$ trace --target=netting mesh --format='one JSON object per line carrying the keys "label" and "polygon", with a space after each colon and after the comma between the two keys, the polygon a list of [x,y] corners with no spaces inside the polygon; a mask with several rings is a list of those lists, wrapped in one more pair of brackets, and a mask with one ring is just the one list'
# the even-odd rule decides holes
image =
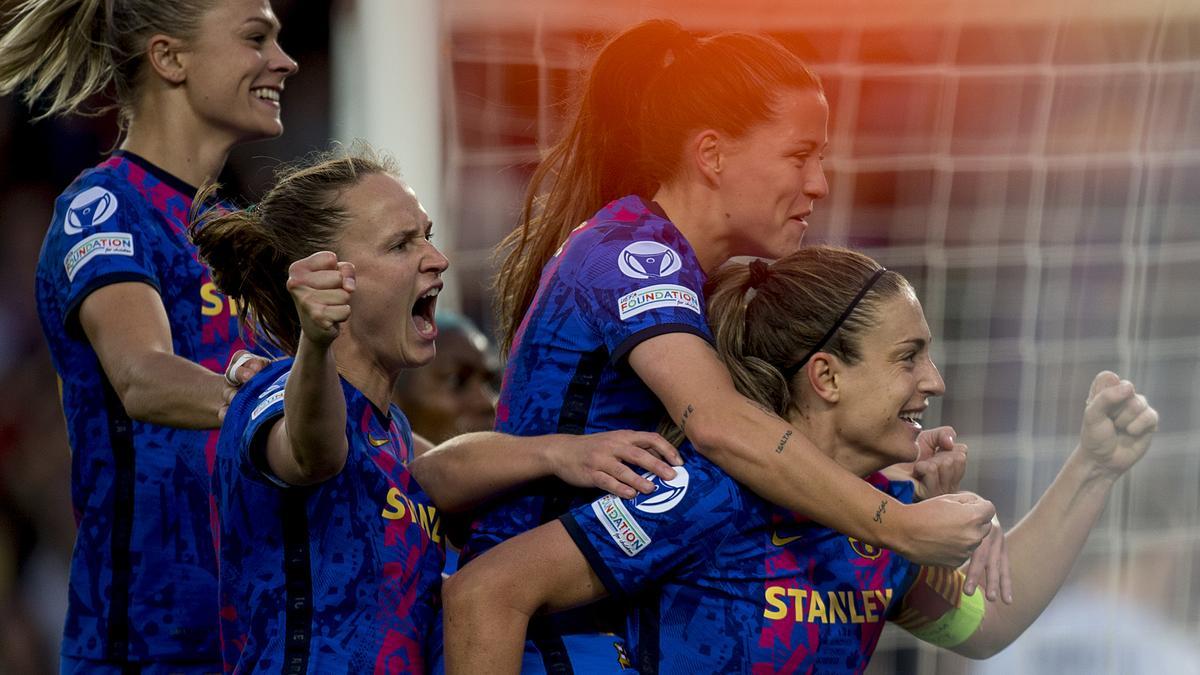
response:
{"label": "netting mesh", "polygon": [[1016,668],[1007,672],[1155,672],[1164,665],[1196,669],[1200,645],[1200,15],[1172,2],[1113,12],[1098,4],[1061,12],[1029,11],[986,17],[965,1],[911,22],[864,10],[808,21],[797,3],[705,3],[702,19],[681,11],[654,12],[638,2],[606,19],[586,3],[560,3],[489,25],[503,11],[460,0],[447,3],[451,68],[449,170],[453,224],[458,228],[455,265],[464,284],[464,310],[491,326],[490,248],[513,226],[529,172],[561,122],[561,104],[602,35],[649,16],[669,15],[694,28],[766,30],[807,59],[825,82],[831,106],[830,193],[810,219],[812,240],[856,246],[910,277],[925,304],[948,393],[925,419],[954,425],[973,451],[965,486],[996,502],[1003,523],[1013,526],[1049,484],[1074,443],[1091,377],[1106,367],[1134,380],[1162,415],[1152,451],[1118,487],[1059,602],[998,662],[979,666],[919,645],[898,630],[886,633],[872,669],[935,672]]}

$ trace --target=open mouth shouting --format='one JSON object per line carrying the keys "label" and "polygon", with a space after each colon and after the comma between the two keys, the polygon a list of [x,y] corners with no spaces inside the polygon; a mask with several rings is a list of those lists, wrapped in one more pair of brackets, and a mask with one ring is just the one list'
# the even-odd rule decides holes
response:
{"label": "open mouth shouting", "polygon": [[430,340],[436,338],[437,330],[434,318],[437,298],[442,286],[438,284],[427,289],[412,306],[412,320],[418,334],[423,338]]}

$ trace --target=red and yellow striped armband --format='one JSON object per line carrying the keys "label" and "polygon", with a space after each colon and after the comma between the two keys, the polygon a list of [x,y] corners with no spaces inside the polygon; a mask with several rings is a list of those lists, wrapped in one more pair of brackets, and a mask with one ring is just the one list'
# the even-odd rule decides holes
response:
{"label": "red and yellow striped armband", "polygon": [[946,648],[961,644],[978,630],[984,617],[986,604],[983,592],[977,587],[972,595],[966,595],[963,591],[965,576],[957,569],[934,567],[922,567],[912,586],[903,598],[899,613],[894,619],[895,623],[925,642]]}

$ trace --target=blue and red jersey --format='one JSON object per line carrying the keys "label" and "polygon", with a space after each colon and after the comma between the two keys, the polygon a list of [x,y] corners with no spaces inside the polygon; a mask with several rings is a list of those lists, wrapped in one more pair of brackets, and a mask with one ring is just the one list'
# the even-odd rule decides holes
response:
{"label": "blue and red jersey", "polygon": [[[555,433],[581,434],[624,429],[653,431],[667,414],[659,400],[628,365],[626,357],[639,343],[659,335],[684,331],[712,341],[704,315],[703,288],[706,278],[692,247],[657,205],[632,195],[610,203],[574,231],[543,270],[538,291],[515,336],[505,372],[497,412],[496,430],[513,435],[531,436]],[[546,479],[494,501],[477,517],[462,556],[467,562],[502,541],[562,515],[574,505],[591,501],[597,493],[571,488],[555,479]]]}
{"label": "blue and red jersey", "polygon": [[80,175],[59,198],[37,265],[36,289],[39,314],[61,384],[62,400],[72,454],[72,496],[78,528],[71,568],[69,604],[62,646],[63,655],[88,659],[124,661],[177,660],[219,662],[216,611],[216,563],[211,533],[208,483],[216,446],[216,432],[176,429],[132,420],[127,416],[79,324],[78,309],[91,292],[110,284],[134,281],[152,286],[164,300],[175,354],[220,373],[233,352],[244,347],[237,330],[236,312],[216,289],[185,233],[196,188],[130,153],[116,152],[112,157]]}
{"label": "blue and red jersey", "polygon": [[292,360],[287,358],[264,369],[238,392],[226,417],[220,439],[213,487],[219,513],[220,602],[221,640],[226,671],[288,673],[363,672],[392,673],[421,672],[435,661],[440,645],[439,596],[444,554],[439,514],[405,466],[413,457],[413,437],[407,420],[395,405],[382,412],[348,382],[342,381],[347,410],[348,457],[341,473],[315,486],[290,487],[273,476],[265,461],[266,432],[284,415],[284,391]]}
{"label": "blue and red jersey", "polygon": [[[657,491],[626,500],[609,495],[575,509],[560,519],[611,595],[628,599],[637,608],[629,614],[628,635],[636,669],[643,673],[860,673],[865,669],[887,619],[899,605],[920,568],[890,550],[873,547],[762,500],[686,444],[680,449],[686,461],[671,481],[651,476]],[[906,504],[914,498],[912,482],[891,482],[878,472],[866,480]]]}

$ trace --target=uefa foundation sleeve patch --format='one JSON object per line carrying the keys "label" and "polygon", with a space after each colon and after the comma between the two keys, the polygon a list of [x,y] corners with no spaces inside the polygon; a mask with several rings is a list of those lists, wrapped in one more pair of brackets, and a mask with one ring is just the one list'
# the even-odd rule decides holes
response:
{"label": "uefa foundation sleeve patch", "polygon": [[643,550],[651,543],[651,539],[633,517],[620,499],[612,495],[608,495],[592,503],[592,510],[619,548],[631,557],[636,555]]}
{"label": "uefa foundation sleeve patch", "polygon": [[699,300],[696,293],[686,287],[676,284],[658,284],[638,289],[619,298],[618,303],[619,316],[622,322],[649,310],[661,308],[683,308],[691,310],[698,315],[702,315]]}
{"label": "uefa foundation sleeve patch", "polygon": [[69,281],[73,281],[78,270],[98,256],[112,256],[116,255],[132,257],[134,253],[134,246],[132,234],[115,232],[97,234],[85,238],[72,247],[64,258],[63,263]]}

